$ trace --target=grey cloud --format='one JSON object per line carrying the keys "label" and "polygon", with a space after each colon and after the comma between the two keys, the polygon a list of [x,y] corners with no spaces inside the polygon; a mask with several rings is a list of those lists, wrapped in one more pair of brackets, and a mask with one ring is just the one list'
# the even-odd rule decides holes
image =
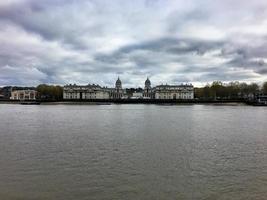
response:
{"label": "grey cloud", "polygon": [[[86,0],[24,0],[16,3],[0,6],[0,66],[0,85],[12,83],[19,84],[29,84],[32,78],[32,84],[43,82],[53,83],[82,82],[94,82],[110,85],[119,74],[128,86],[137,85],[140,77],[151,76],[158,84],[161,80],[173,82],[204,82],[216,80],[246,80],[261,81],[267,78],[266,68],[267,50],[267,32],[262,28],[265,24],[267,4],[260,1],[243,3],[239,0],[232,5],[231,1],[214,1],[206,0],[201,2],[193,0],[159,0],[155,1],[145,0],[130,1]],[[221,33],[222,37],[216,37]],[[199,27],[199,32],[195,28]]]}
{"label": "grey cloud", "polygon": [[128,61],[127,57],[133,53],[139,51],[143,51],[143,58],[142,55],[136,58],[137,63],[139,63],[139,58],[142,59],[142,62],[149,65],[154,64],[152,60],[146,62],[145,56],[150,52],[157,52],[168,54],[178,55],[185,54],[197,54],[202,55],[209,51],[224,47],[223,46],[225,42],[219,41],[214,42],[210,41],[203,41],[192,39],[193,40],[188,39],[168,38],[161,38],[163,39],[154,40],[136,44],[125,46],[121,48],[109,55],[103,54],[96,54],[95,59],[102,62],[117,63],[124,61]]}
{"label": "grey cloud", "polygon": [[267,75],[267,65],[266,67],[258,70],[256,71],[260,74],[264,74]]}
{"label": "grey cloud", "polygon": [[232,81],[239,81],[252,79],[250,78],[254,76],[253,75],[246,73],[242,73],[238,72],[234,73],[231,73],[223,71],[222,72],[218,73],[220,72],[205,73],[201,74],[197,79],[196,77],[196,81],[201,81],[206,80],[206,82],[211,82],[215,80],[231,82]]}
{"label": "grey cloud", "polygon": [[265,74],[266,69],[267,65],[263,59],[267,59],[267,49],[265,46],[261,45],[256,47],[249,47],[245,46],[241,48],[239,47],[235,49],[233,49],[229,52],[225,53],[224,49],[222,55],[228,58],[232,59],[224,65],[229,66],[231,66],[239,68],[250,69],[259,74]]}
{"label": "grey cloud", "polygon": [[[101,26],[95,25],[87,26],[85,21],[80,21],[82,20],[79,16],[78,11],[78,7],[76,11],[75,8],[79,5],[78,2],[84,5],[86,1],[80,0],[81,1],[65,0],[43,0],[37,1],[33,0],[29,0],[22,3],[15,4],[7,7],[0,7],[0,20],[4,20],[8,23],[13,23],[23,28],[27,31],[37,34],[44,38],[46,40],[51,40],[58,41],[68,46],[80,49],[85,49],[89,46],[85,44],[83,38],[81,37],[85,27],[88,35],[97,35],[101,30]],[[64,7],[71,9],[65,12]],[[90,4],[87,1],[86,5]]]}

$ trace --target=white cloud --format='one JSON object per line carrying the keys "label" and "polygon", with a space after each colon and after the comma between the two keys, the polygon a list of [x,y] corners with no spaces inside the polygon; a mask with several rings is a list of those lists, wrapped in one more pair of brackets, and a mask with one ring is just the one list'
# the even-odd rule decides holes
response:
{"label": "white cloud", "polygon": [[[266,39],[267,35],[266,27],[267,23],[267,2],[259,0],[246,2],[239,0],[235,1],[189,0],[139,0],[135,1],[83,0],[76,1],[58,0],[12,0],[0,2],[0,85],[11,84],[25,84],[34,85],[42,82],[63,84],[68,82],[85,83],[95,83],[111,85],[119,74],[124,81],[126,86],[140,86],[140,81],[149,75],[155,84],[165,82],[185,82],[190,81],[198,84],[217,79],[221,80],[262,81],[267,78],[267,73],[264,69],[267,57]],[[264,63],[259,62],[257,58],[261,59]]]}

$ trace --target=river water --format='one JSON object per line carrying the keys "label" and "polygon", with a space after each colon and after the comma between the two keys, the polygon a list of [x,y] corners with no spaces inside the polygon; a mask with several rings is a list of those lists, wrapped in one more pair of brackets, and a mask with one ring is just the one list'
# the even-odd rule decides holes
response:
{"label": "river water", "polygon": [[50,199],[78,200],[89,199],[120,199],[135,200],[170,199],[241,200],[245,199],[262,200],[267,199],[267,107],[232,106],[194,105],[164,106],[154,105],[8,105],[0,104],[0,199],[10,200],[35,199],[41,200]]}

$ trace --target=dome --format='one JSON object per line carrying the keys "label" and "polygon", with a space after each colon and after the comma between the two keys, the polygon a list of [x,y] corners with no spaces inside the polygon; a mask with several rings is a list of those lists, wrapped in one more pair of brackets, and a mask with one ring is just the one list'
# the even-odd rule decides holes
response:
{"label": "dome", "polygon": [[119,76],[118,78],[115,85],[116,85],[116,88],[120,88],[122,85],[122,83],[120,79],[119,80]]}
{"label": "dome", "polygon": [[151,83],[149,79],[147,78],[146,82],[145,80],[145,85],[151,85]]}
{"label": "dome", "polygon": [[121,85],[122,84],[120,79],[118,78],[116,82],[116,85]]}

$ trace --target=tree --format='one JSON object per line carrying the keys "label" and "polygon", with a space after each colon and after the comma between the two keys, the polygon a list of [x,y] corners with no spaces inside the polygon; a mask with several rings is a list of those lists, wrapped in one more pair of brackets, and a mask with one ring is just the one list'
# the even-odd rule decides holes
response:
{"label": "tree", "polygon": [[211,88],[210,86],[212,93],[212,97],[213,95],[214,99],[217,99],[217,97],[221,97],[222,95],[221,96],[223,89],[223,83],[220,81],[214,81],[211,86]]}
{"label": "tree", "polygon": [[249,87],[247,83],[241,83],[239,86],[239,88],[240,94],[242,98],[247,98],[249,94]]}
{"label": "tree", "polygon": [[[211,85],[207,84],[205,87],[201,88],[195,88],[195,96],[196,98],[209,99],[213,98],[214,99],[235,99],[252,97],[259,92],[259,87],[260,86],[255,83],[250,84],[242,83],[235,81],[228,83],[227,84],[220,81],[214,81]],[[267,82],[266,84],[266,94],[267,92]]]}
{"label": "tree", "polygon": [[52,100],[56,100],[56,101],[64,99],[63,98],[63,88],[61,86],[57,86],[51,85],[42,84],[37,86],[37,91],[39,95],[39,96],[41,99]]}
{"label": "tree", "polygon": [[249,93],[254,95],[258,93],[259,91],[259,85],[255,83],[251,83],[248,88],[249,92]]}
{"label": "tree", "polygon": [[265,94],[267,94],[267,82],[264,82],[263,85],[262,92]]}
{"label": "tree", "polygon": [[237,81],[233,81],[235,82],[230,82],[227,86],[228,99],[229,98],[234,99],[238,98],[241,94],[240,93],[240,83]]}
{"label": "tree", "polygon": [[208,83],[203,89],[203,97],[207,99],[210,99],[212,96],[212,92],[210,87]]}
{"label": "tree", "polygon": [[194,97],[200,99],[204,97],[204,88],[194,88]]}

